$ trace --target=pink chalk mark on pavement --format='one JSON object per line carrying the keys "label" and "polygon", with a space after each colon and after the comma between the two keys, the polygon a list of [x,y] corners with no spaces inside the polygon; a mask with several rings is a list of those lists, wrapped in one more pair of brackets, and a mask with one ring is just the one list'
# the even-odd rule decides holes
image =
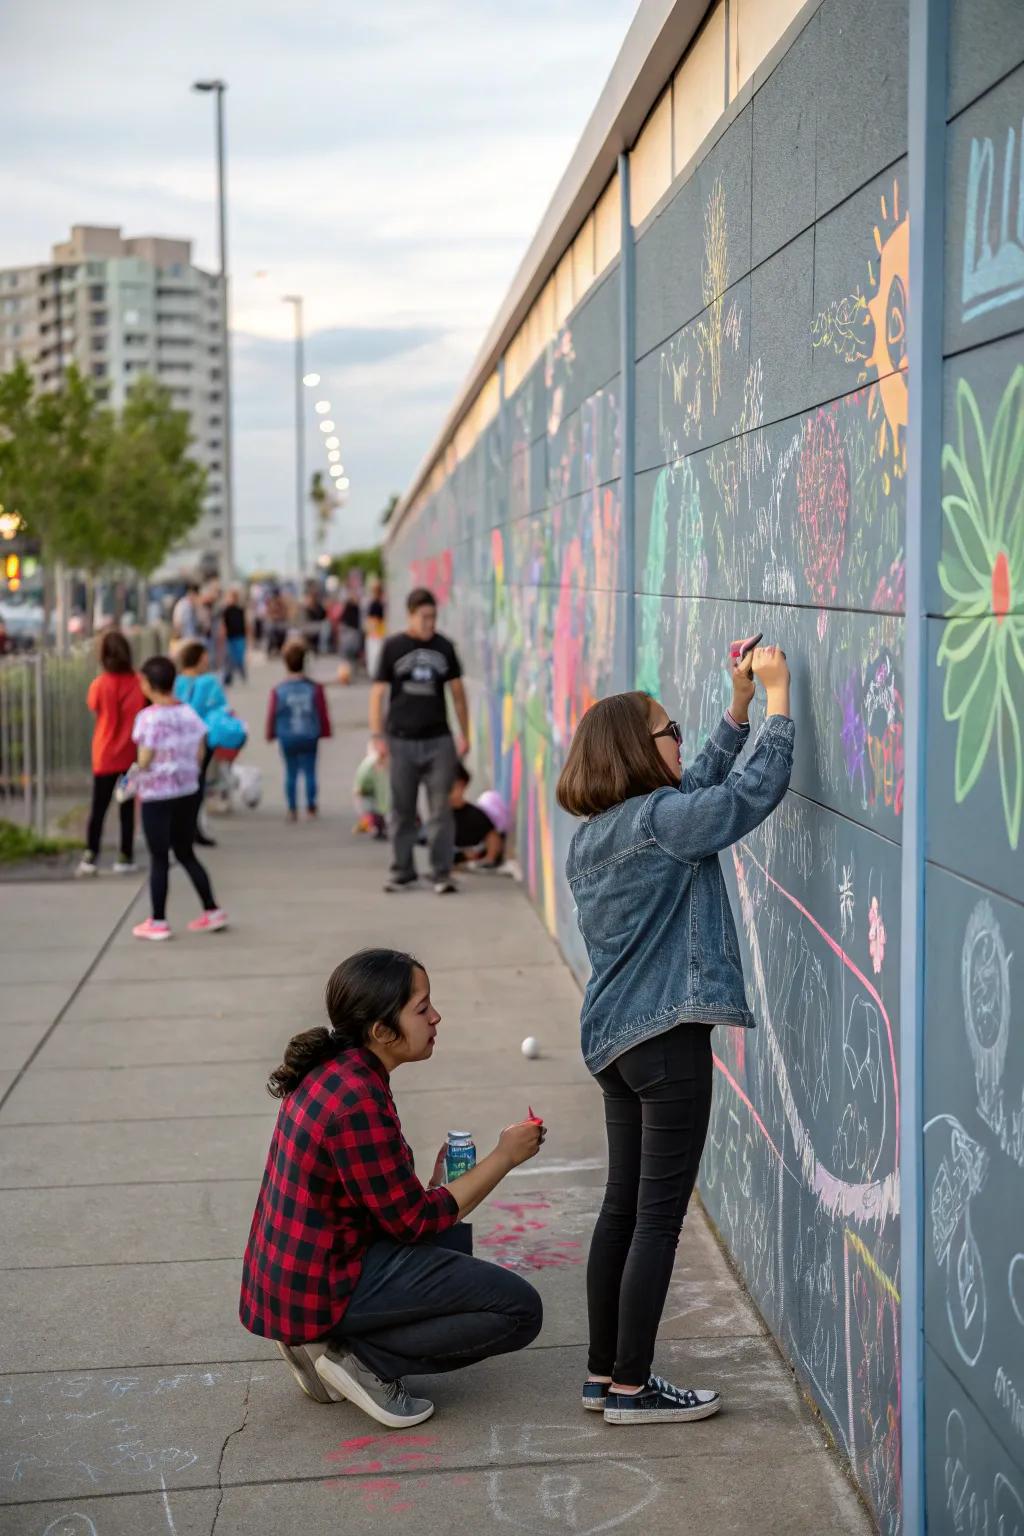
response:
{"label": "pink chalk mark on pavement", "polygon": [[580,1242],[554,1237],[538,1238],[533,1235],[548,1231],[548,1222],[531,1213],[550,1211],[549,1201],[492,1202],[494,1208],[508,1213],[515,1220],[497,1223],[491,1232],[477,1239],[477,1247],[495,1250],[493,1257],[500,1266],[513,1270],[535,1270],[560,1267],[581,1262]]}

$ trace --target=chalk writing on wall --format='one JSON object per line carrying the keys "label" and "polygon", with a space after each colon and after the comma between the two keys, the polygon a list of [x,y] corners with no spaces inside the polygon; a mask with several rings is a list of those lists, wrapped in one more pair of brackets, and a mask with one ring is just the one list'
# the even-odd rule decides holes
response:
{"label": "chalk writing on wall", "polygon": [[971,139],[963,240],[962,319],[967,322],[1024,297],[1024,122],[1009,124],[998,150],[990,137]]}

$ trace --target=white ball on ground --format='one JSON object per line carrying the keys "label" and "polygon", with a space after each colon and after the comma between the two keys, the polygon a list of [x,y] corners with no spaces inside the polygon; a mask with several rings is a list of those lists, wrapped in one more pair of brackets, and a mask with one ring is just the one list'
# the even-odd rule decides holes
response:
{"label": "white ball on ground", "polygon": [[531,1036],[524,1039],[521,1046],[522,1054],[529,1059],[535,1059],[539,1058],[541,1051],[540,1045],[537,1039]]}

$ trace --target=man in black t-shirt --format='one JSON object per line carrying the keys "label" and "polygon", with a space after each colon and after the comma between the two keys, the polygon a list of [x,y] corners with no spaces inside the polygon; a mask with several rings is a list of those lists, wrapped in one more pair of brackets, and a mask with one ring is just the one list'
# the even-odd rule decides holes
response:
{"label": "man in black t-shirt", "polygon": [[245,609],[241,602],[239,589],[231,588],[227,595],[227,600],[221,614],[224,643],[224,684],[230,686],[236,670],[244,683],[247,679],[246,664],[246,648],[247,626]]}
{"label": "man in black t-shirt", "polygon": [[[458,655],[450,640],[436,632],[437,606],[433,593],[418,587],[407,598],[408,624],[406,632],[386,639],[371,692],[370,727],[376,746],[390,762],[393,855],[391,875],[384,889],[397,892],[414,886],[417,880],[414,859],[418,791],[421,783],[426,783],[430,817],[427,829],[434,889],[440,895],[456,890],[450,878],[454,852],[454,821],[449,799],[458,760],[469,751],[468,708]],[[450,688],[460,732],[458,744],[453,740],[448,721],[446,688]]]}

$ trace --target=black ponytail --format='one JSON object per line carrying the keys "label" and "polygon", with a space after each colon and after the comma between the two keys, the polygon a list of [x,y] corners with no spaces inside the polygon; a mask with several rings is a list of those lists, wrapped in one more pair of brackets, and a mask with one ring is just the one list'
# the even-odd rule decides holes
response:
{"label": "black ponytail", "polygon": [[326,1008],[332,1027],[308,1029],[292,1038],[285,1050],[283,1063],[271,1074],[267,1085],[270,1095],[281,1099],[297,1087],[308,1073],[338,1055],[343,1050],[367,1044],[374,1024],[384,1024],[392,1039],[400,1035],[399,1016],[410,999],[418,963],[410,954],[388,949],[367,949],[352,955],[337,966],[328,981],[325,994]]}

